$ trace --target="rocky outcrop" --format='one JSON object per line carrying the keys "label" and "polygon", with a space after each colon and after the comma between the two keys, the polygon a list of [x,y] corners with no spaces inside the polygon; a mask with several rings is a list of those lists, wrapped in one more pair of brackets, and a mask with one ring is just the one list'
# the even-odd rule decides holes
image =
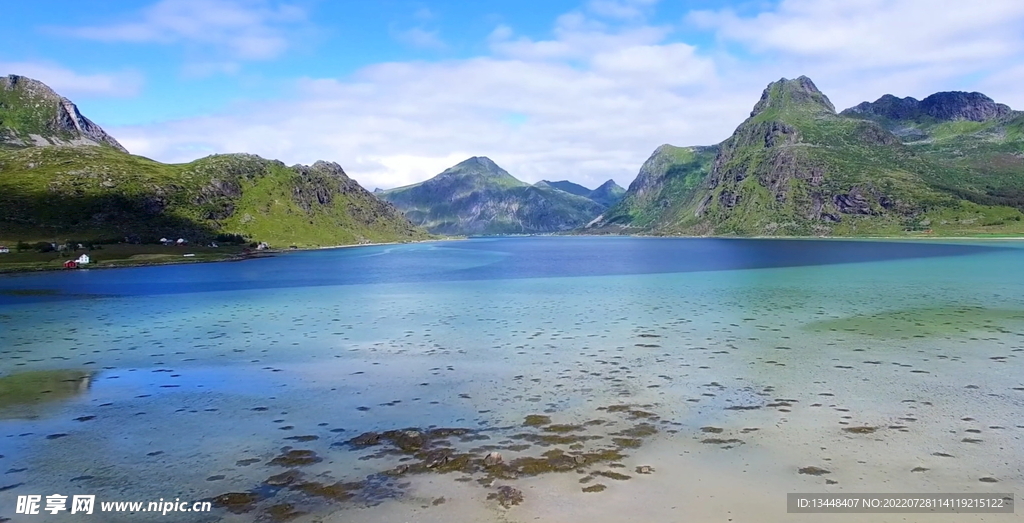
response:
{"label": "rocky outcrop", "polygon": [[1009,116],[1013,111],[1008,105],[998,103],[982,93],[976,92],[948,91],[935,93],[920,101],[911,97],[899,98],[887,93],[874,102],[863,102],[853,107],[843,111],[843,115],[858,115],[871,116],[900,121],[919,121],[926,117],[941,121],[951,121],[962,120],[982,122]]}
{"label": "rocky outcrop", "polygon": [[796,106],[822,111],[829,113],[835,113],[835,108],[828,98],[818,89],[811,79],[805,76],[801,76],[793,80],[784,78],[772,83],[764,90],[760,99],[755,105],[750,114],[752,118],[770,109],[778,109],[782,110]]}

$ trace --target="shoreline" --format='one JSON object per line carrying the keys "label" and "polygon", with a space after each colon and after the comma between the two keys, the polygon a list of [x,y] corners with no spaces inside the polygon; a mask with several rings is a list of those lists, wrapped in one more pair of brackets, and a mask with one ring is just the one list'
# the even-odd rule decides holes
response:
{"label": "shoreline", "polygon": [[87,267],[72,269],[54,266],[30,267],[4,267],[0,264],[0,276],[43,272],[88,270],[101,269],[99,270],[130,268],[171,265],[178,265],[206,263],[240,262],[252,259],[272,257],[282,254],[295,252],[392,245],[397,245],[443,241],[453,241],[466,239],[464,238],[452,238],[389,242],[313,247],[305,247],[293,249],[268,249],[261,251],[256,251],[246,254],[234,254],[226,255],[222,258],[210,259],[201,259],[189,258],[169,260],[165,259],[154,261],[139,261],[133,262],[127,259],[125,263],[119,263],[103,265],[98,264]]}
{"label": "shoreline", "polygon": [[[240,262],[252,259],[264,258],[292,252],[327,250],[437,242],[460,241],[471,239],[467,237],[451,237],[447,238],[406,241],[368,243],[313,247],[303,247],[292,249],[271,249],[244,254],[235,254],[216,259],[187,259],[131,262],[102,265],[98,264],[87,268],[67,269],[60,267],[0,267],[0,276],[54,271],[135,268],[141,267],[206,263]],[[551,234],[526,235],[545,237],[617,237],[663,239],[710,239],[733,240],[828,240],[851,241],[861,240],[868,241],[937,241],[941,242],[958,241],[970,242],[987,241],[1024,241],[1024,236],[989,237],[973,236],[932,236],[928,237],[916,236],[718,236],[654,235],[632,234]],[[480,238],[516,237],[507,235],[480,236]]]}

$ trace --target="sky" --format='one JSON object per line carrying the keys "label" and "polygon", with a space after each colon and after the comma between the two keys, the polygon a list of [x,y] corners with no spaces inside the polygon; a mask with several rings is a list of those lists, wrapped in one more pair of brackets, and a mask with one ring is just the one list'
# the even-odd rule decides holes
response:
{"label": "sky", "polygon": [[1018,110],[1024,105],[1024,3],[1019,0],[780,0],[776,1],[646,0],[421,0],[181,0],[36,1],[6,4],[0,74],[18,74],[41,80],[77,104],[83,114],[106,129],[131,152],[165,162],[187,162],[210,154],[246,152],[292,164],[334,160],[367,189],[394,187],[422,181],[471,156],[487,156],[524,182],[567,179],[593,188],[610,178],[627,187],[646,158],[661,144],[706,145],[722,142],[746,118],[768,82],[807,74],[840,110],[888,94],[921,98],[938,91],[979,91]]}

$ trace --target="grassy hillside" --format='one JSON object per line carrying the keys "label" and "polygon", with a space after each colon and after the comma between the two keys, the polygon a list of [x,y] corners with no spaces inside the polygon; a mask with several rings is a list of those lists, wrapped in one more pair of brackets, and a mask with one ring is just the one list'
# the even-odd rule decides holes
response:
{"label": "grassy hillside", "polygon": [[196,241],[227,232],[279,246],[316,246],[419,239],[427,236],[399,215],[394,208],[371,195],[346,176],[338,165],[320,162],[311,167],[291,166],[246,154],[216,155],[185,164],[168,165],[105,147],[70,147],[48,146],[0,151],[0,237],[3,241],[64,239],[135,239],[148,242],[161,237],[184,237]]}

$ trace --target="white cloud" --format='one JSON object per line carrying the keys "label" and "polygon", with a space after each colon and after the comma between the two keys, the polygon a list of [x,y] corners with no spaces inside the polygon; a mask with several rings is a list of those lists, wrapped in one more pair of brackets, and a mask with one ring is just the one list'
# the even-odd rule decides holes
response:
{"label": "white cloud", "polygon": [[659,0],[590,0],[587,5],[587,10],[594,15],[616,19],[632,20],[642,18],[647,15],[651,9]]}
{"label": "white cloud", "polygon": [[941,0],[784,0],[775,9],[744,17],[730,10],[692,12],[687,18],[698,26],[715,30],[719,38],[745,44],[757,52],[776,52],[788,55],[842,62],[847,67],[897,67],[930,63],[968,62],[978,60],[989,62],[1019,56],[1024,38],[1020,28],[1024,21],[1024,3],[1017,0],[992,0],[984,2],[969,2]]}
{"label": "white cloud", "polygon": [[0,75],[16,74],[38,80],[46,84],[59,94],[73,99],[77,97],[132,97],[138,94],[143,84],[143,78],[140,73],[133,71],[125,71],[106,73],[83,74],[56,64],[41,62],[0,62]]}
{"label": "white cloud", "polygon": [[725,77],[750,79],[753,74],[768,80],[803,74],[811,76],[840,109],[867,100],[874,100],[886,93],[920,98],[941,90],[990,89],[985,92],[997,100],[1020,100],[1019,93],[1006,82],[996,84],[985,79],[1024,64],[1024,33],[1019,29],[1024,23],[1024,3],[1014,0],[997,0],[969,3],[945,0],[783,0],[778,5],[750,15],[740,15],[729,9],[691,12],[686,20],[694,26],[713,31],[719,42],[742,45],[754,57],[731,62],[730,69],[719,63],[720,74]]}
{"label": "white cloud", "polygon": [[[681,35],[668,25],[653,25],[596,2],[557,18],[550,39],[518,37],[511,27],[498,25],[487,39],[492,56],[434,62],[396,62],[371,65],[346,78],[308,78],[298,81],[289,100],[254,103],[217,116],[111,130],[131,151],[166,161],[187,161],[211,152],[252,152],[291,163],[336,160],[367,188],[400,186],[422,180],[471,155],[486,155],[524,181],[569,179],[593,187],[611,177],[626,186],[651,151],[660,144],[705,145],[723,141],[747,115],[767,83],[782,77],[811,76],[839,109],[889,93],[920,98],[939,90],[979,88],[999,101],[1021,103],[1019,84],[1023,77],[1021,35],[1011,31],[1024,15],[1024,6],[996,1],[971,6],[923,4],[917,0],[832,2],[786,0],[749,16],[723,11],[693,13],[686,20],[711,31],[724,45],[706,50],[677,40]],[[744,53],[734,53],[736,43],[746,48]],[[954,12],[931,15],[947,6]]]}
{"label": "white cloud", "polygon": [[91,26],[61,29],[60,33],[92,40],[107,42],[154,43],[167,44],[183,43],[213,50],[225,56],[240,60],[263,60],[278,57],[291,46],[287,27],[305,21],[305,12],[298,6],[287,4],[274,5],[266,1],[254,0],[162,0],[138,12],[132,20],[101,26]]}
{"label": "white cloud", "polygon": [[404,44],[421,49],[445,49],[447,46],[440,37],[438,31],[431,31],[417,27],[403,30],[392,29],[392,34],[395,39]]}

